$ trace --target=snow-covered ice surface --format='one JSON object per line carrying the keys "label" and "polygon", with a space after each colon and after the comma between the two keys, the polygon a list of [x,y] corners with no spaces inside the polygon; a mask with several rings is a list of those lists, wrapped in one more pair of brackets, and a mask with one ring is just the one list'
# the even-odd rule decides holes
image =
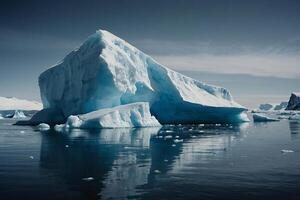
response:
{"label": "snow-covered ice surface", "polygon": [[41,110],[43,106],[42,105],[40,102],[26,100],[20,99],[13,97],[0,97],[0,110]]}
{"label": "snow-covered ice surface", "polygon": [[73,116],[74,115],[69,116],[66,125],[67,128],[109,128],[132,127],[147,127],[160,126],[160,124],[155,117],[151,116],[149,109],[149,104],[146,102],[138,102],[140,103],[135,103],[124,105],[118,106],[113,108],[101,109],[96,111],[81,115]]}
{"label": "snow-covered ice surface", "polygon": [[293,92],[290,97],[288,104],[286,108],[286,110],[300,110],[300,93]]}
{"label": "snow-covered ice surface", "polygon": [[266,122],[275,121],[279,121],[278,119],[272,118],[262,114],[259,114],[255,113],[254,115],[253,113],[253,121],[256,122]]}
{"label": "snow-covered ice surface", "polygon": [[[42,101],[45,108],[51,110],[55,109],[65,119],[71,115],[76,115],[136,102],[148,102],[150,106],[150,111],[160,123],[167,124],[240,122],[248,120],[245,114],[242,114],[246,109],[234,101],[229,91],[223,88],[206,84],[183,75],[165,67],[158,63],[154,59],[140,51],[125,41],[106,31],[100,30],[88,38],[79,48],[73,51],[68,55],[59,63],[41,74],[39,78],[39,83]],[[50,114],[45,118],[48,122],[52,120]],[[48,111],[43,111],[46,116]]]}

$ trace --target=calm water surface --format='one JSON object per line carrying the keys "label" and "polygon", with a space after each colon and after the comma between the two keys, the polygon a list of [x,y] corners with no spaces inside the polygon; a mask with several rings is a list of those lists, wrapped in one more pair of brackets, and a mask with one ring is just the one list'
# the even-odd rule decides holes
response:
{"label": "calm water surface", "polygon": [[[300,121],[284,121],[268,123],[247,123],[239,125],[203,126],[166,126],[162,128],[88,130],[74,130],[70,132],[60,133],[53,130],[44,132],[36,131],[34,127],[18,126],[12,126],[13,120],[0,120],[0,199],[28,199],[32,200],[37,199],[148,199],[241,199],[300,199]],[[283,149],[295,151],[292,153],[281,153]]]}

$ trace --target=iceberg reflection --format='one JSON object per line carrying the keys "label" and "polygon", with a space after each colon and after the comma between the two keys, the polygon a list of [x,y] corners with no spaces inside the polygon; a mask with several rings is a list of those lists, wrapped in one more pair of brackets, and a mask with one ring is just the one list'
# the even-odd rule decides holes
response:
{"label": "iceberg reflection", "polygon": [[[74,190],[89,198],[123,198],[137,195],[143,192],[145,188],[150,187],[155,183],[157,176],[177,171],[186,165],[195,161],[202,163],[209,162],[221,156],[235,143],[236,139],[241,138],[247,129],[247,125],[244,124],[236,126],[231,125],[209,126],[165,126],[161,128],[124,129],[78,130],[75,129],[67,133],[55,133],[43,134],[42,141],[40,159],[40,168],[59,178],[65,182],[70,186],[70,190]],[[87,177],[94,177],[91,181],[83,181]]]}

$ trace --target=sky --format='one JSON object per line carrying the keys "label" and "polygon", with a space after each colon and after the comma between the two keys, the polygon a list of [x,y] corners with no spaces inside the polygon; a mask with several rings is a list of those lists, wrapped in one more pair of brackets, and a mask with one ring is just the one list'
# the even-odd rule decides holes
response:
{"label": "sky", "polygon": [[[171,68],[189,75],[199,74],[195,77],[211,83],[216,83],[209,78],[218,78],[217,83],[222,86],[228,86],[234,96],[243,101],[249,93],[258,93],[256,97],[263,96],[255,102],[270,101],[272,96],[278,97],[276,101],[287,98],[291,91],[298,89],[295,85],[300,84],[300,1],[294,0],[197,0],[113,0],[101,1],[57,0],[46,1],[33,0],[19,1],[11,0],[7,1],[3,0],[0,7],[0,96],[15,96],[21,98],[39,100],[39,90],[37,81],[40,73],[59,62],[69,52],[77,47],[90,35],[98,29],[105,29],[122,38],[153,57],[161,63]],[[280,89],[274,90],[273,82],[282,83]],[[229,79],[238,80],[236,84],[227,84]]]}

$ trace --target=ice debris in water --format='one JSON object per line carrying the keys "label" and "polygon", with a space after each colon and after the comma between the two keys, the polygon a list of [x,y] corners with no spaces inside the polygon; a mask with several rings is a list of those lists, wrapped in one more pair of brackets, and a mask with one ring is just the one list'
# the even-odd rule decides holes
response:
{"label": "ice debris in water", "polygon": [[167,135],[163,138],[166,139],[172,139],[172,135]]}
{"label": "ice debris in water", "polygon": [[83,181],[91,181],[95,179],[92,177],[85,177],[87,178],[82,178]]}
{"label": "ice debris in water", "polygon": [[175,139],[174,142],[177,143],[183,142],[183,139]]}
{"label": "ice debris in water", "polygon": [[295,151],[291,150],[284,149],[280,151],[283,153],[293,153]]}
{"label": "ice debris in water", "polygon": [[57,124],[54,126],[54,130],[58,132],[63,132],[66,128],[64,124]]}

